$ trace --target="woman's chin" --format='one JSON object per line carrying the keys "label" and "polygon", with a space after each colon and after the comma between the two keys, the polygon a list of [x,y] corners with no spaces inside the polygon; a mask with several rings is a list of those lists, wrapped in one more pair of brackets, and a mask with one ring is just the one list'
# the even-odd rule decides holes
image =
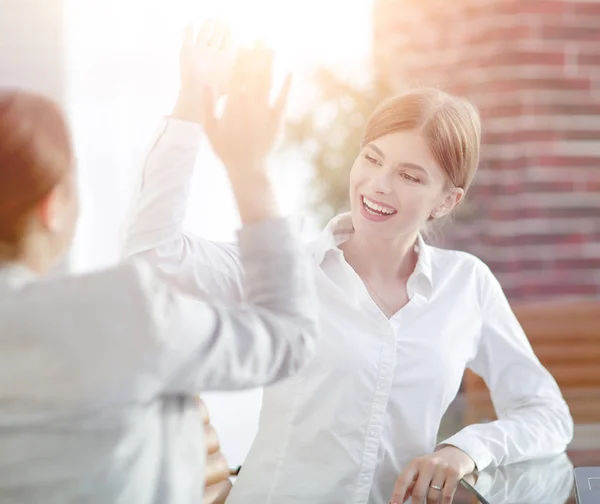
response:
{"label": "woman's chin", "polygon": [[398,232],[398,226],[389,221],[379,222],[373,222],[359,215],[353,219],[353,225],[356,233],[371,238],[388,239],[397,236]]}
{"label": "woman's chin", "polygon": [[398,219],[398,215],[392,216],[392,218],[379,221],[374,221],[365,217],[359,212],[353,210],[352,213],[353,226],[355,230],[355,234],[371,239],[386,239],[384,240],[394,239],[404,235],[411,235],[418,233],[418,228],[414,226],[408,225]]}

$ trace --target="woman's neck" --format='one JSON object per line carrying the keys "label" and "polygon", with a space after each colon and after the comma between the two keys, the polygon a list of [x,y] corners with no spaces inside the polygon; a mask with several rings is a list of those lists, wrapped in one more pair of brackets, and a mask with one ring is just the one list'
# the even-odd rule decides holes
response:
{"label": "woman's neck", "polygon": [[377,281],[406,280],[413,273],[419,256],[415,250],[416,236],[399,237],[395,239],[375,239],[354,234],[340,247],[343,252],[346,260],[360,276]]}
{"label": "woman's neck", "polygon": [[45,274],[48,269],[51,261],[47,254],[43,253],[44,249],[36,239],[30,239],[18,246],[4,245],[0,242],[0,266],[17,265],[22,266],[34,272],[39,275]]}

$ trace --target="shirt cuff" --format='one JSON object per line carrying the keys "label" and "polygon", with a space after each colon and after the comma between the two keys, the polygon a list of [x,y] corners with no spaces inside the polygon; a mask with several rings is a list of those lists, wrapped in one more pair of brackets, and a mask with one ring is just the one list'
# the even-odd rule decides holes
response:
{"label": "shirt cuff", "polygon": [[197,123],[180,120],[165,116],[160,126],[157,144],[164,142],[168,142],[169,146],[187,148],[200,146],[203,129],[201,125]]}
{"label": "shirt cuff", "polygon": [[440,445],[451,445],[463,451],[473,459],[477,471],[481,471],[490,465],[492,461],[492,457],[485,443],[480,439],[470,434],[463,429],[463,430],[452,436],[439,444]]}

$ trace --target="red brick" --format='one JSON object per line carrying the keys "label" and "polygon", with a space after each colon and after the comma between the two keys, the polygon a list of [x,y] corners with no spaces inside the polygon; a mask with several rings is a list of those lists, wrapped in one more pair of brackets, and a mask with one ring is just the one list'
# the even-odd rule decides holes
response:
{"label": "red brick", "polygon": [[[593,102],[590,97],[589,103],[575,104],[567,104],[558,102],[548,103],[533,102],[527,106],[528,112],[534,115],[546,115],[569,116],[577,115],[586,116],[596,116],[600,115],[600,103]],[[590,94],[582,93],[583,96],[588,96]]]}
{"label": "red brick", "polygon": [[574,258],[561,260],[557,260],[553,261],[553,265],[560,270],[570,270],[585,269],[596,270],[600,271],[600,257],[596,258]]}
{"label": "red brick", "polygon": [[524,78],[520,78],[509,74],[505,78],[496,80],[492,83],[486,81],[485,85],[489,86],[496,91],[529,91],[554,90],[563,91],[567,90],[580,91],[590,91],[591,87],[590,78],[584,78],[571,79],[563,78],[547,78],[543,77],[535,78],[530,77]]}
{"label": "red brick", "polygon": [[581,219],[581,218],[593,220],[600,219],[600,204],[598,208],[590,207],[566,207],[548,208],[543,210],[544,216],[550,218],[576,218]]}
{"label": "red brick", "polygon": [[542,39],[557,40],[562,40],[570,42],[578,40],[584,40],[589,41],[596,40],[600,40],[600,30],[596,27],[560,24],[558,25],[542,25],[540,28],[540,34]]}
{"label": "red brick", "polygon": [[516,4],[520,4],[519,14],[531,13],[532,14],[566,14],[567,10],[567,6],[565,0],[528,0],[523,2],[513,2]]}
{"label": "red brick", "polygon": [[550,142],[556,140],[561,137],[556,131],[550,130],[535,130],[537,129],[520,130],[514,129],[516,130],[499,133],[487,133],[485,136],[485,144],[512,144],[522,142]]}
{"label": "red brick", "polygon": [[557,139],[569,140],[590,141],[599,141],[600,135],[600,130],[563,130],[561,131],[556,131],[555,134]]}
{"label": "red brick", "polygon": [[472,53],[465,53],[461,59],[460,63],[463,67],[483,68],[504,66],[537,65],[563,66],[567,60],[565,52],[555,51],[512,50],[509,46],[505,45],[503,50],[485,52],[479,51],[475,51]]}
{"label": "red brick", "polygon": [[[466,46],[472,46],[478,44],[485,43],[491,40],[502,40],[508,43],[513,42],[517,40],[532,39],[536,33],[534,27],[528,24],[520,23],[518,19],[515,19],[515,24],[509,25],[504,24],[496,26],[492,26],[485,30],[481,30],[477,29],[472,31],[467,30],[461,34],[461,42]],[[472,26],[476,26],[476,24],[468,23]]]}
{"label": "red brick", "polygon": [[517,182],[515,183],[506,183],[499,187],[501,189],[500,193],[506,195],[511,195],[518,194],[522,192],[522,184],[521,182]]}
{"label": "red brick", "polygon": [[[507,104],[500,103],[489,107],[481,108],[480,111],[482,118],[492,117],[496,118],[509,117],[517,117],[523,113],[522,105],[518,104]],[[454,84],[453,87],[454,92],[457,92],[458,85]],[[498,92],[499,90],[494,87],[494,91]],[[485,127],[484,130],[485,133]]]}
{"label": "red brick", "polygon": [[528,218],[540,218],[546,215],[544,211],[540,208],[532,206],[521,208],[499,208],[495,207],[489,210],[489,216],[493,221],[504,222],[516,221],[516,220]]}
{"label": "red brick", "polygon": [[576,285],[559,283],[550,287],[544,286],[539,286],[537,294],[542,295],[545,297],[554,296],[556,297],[569,296],[595,297],[598,293],[598,286],[591,284],[584,284]]}
{"label": "red brick", "polygon": [[482,160],[480,163],[480,172],[487,170],[492,170],[496,171],[501,170],[521,170],[530,166],[531,164],[531,160],[523,156],[523,157],[504,159],[487,159],[485,149],[486,151],[486,145],[492,145],[487,142],[483,145]]}
{"label": "red brick", "polygon": [[499,60],[518,65],[552,65],[561,66],[566,63],[566,54],[563,52],[539,51],[516,51],[518,52],[507,53]]}
{"label": "red brick", "polygon": [[[576,63],[579,65],[596,67],[600,66],[600,51],[596,53],[583,52],[579,52],[576,56]],[[598,22],[600,27],[600,16]]]}
{"label": "red brick", "polygon": [[547,181],[543,181],[527,180],[523,185],[524,190],[529,193],[549,193],[572,192],[575,188],[575,184],[573,180]]}
{"label": "red brick", "polygon": [[536,159],[537,163],[536,164],[540,166],[563,167],[568,168],[574,165],[581,167],[597,168],[600,164],[600,151],[598,157],[580,156],[574,157],[558,156],[554,156],[547,154],[541,154]]}
{"label": "red brick", "polygon": [[539,271],[543,270],[547,267],[546,262],[540,259],[531,259],[529,260],[519,259],[514,261],[507,261],[503,262],[499,261],[494,261],[494,272],[498,274],[523,271]]}
{"label": "red brick", "polygon": [[546,284],[541,285],[534,283],[522,285],[512,299],[522,299],[530,297],[543,298],[567,296],[595,296],[597,293],[597,287],[594,285],[579,285],[565,284],[561,282],[556,282],[558,283],[546,285]]}
{"label": "red brick", "polygon": [[585,235],[579,234],[563,234],[550,233],[546,234],[523,234],[508,236],[497,236],[489,235],[484,237],[484,242],[486,245],[497,246],[531,245],[540,245],[547,244],[551,245],[557,243],[567,244],[568,243],[577,244],[584,243],[586,239]]}
{"label": "red brick", "polygon": [[597,16],[600,15],[600,2],[593,2],[566,0],[562,0],[567,6],[568,12],[574,14],[587,16],[589,15],[593,15]]}

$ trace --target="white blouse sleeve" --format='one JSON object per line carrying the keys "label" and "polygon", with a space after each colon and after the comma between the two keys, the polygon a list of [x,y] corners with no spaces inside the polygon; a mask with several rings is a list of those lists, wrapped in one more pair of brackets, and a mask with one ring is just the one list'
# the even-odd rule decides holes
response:
{"label": "white blouse sleeve", "polygon": [[477,354],[469,365],[470,369],[482,377],[489,388],[498,419],[490,423],[470,425],[442,443],[456,446],[471,456],[479,470],[491,465],[495,466],[514,463],[534,458],[559,454],[565,450],[573,435],[573,423],[569,409],[553,377],[540,363],[507,300],[498,281],[486,265],[479,272],[481,290],[480,294],[482,315],[481,335]]}
{"label": "white blouse sleeve", "polygon": [[226,302],[240,301],[242,295],[242,268],[238,244],[212,242],[183,232],[182,224],[186,214],[189,189],[203,137],[203,131],[199,124],[168,118],[164,118],[144,164],[141,181],[130,210],[124,237],[123,256],[142,259],[153,265],[170,284],[197,298],[216,299]]}

